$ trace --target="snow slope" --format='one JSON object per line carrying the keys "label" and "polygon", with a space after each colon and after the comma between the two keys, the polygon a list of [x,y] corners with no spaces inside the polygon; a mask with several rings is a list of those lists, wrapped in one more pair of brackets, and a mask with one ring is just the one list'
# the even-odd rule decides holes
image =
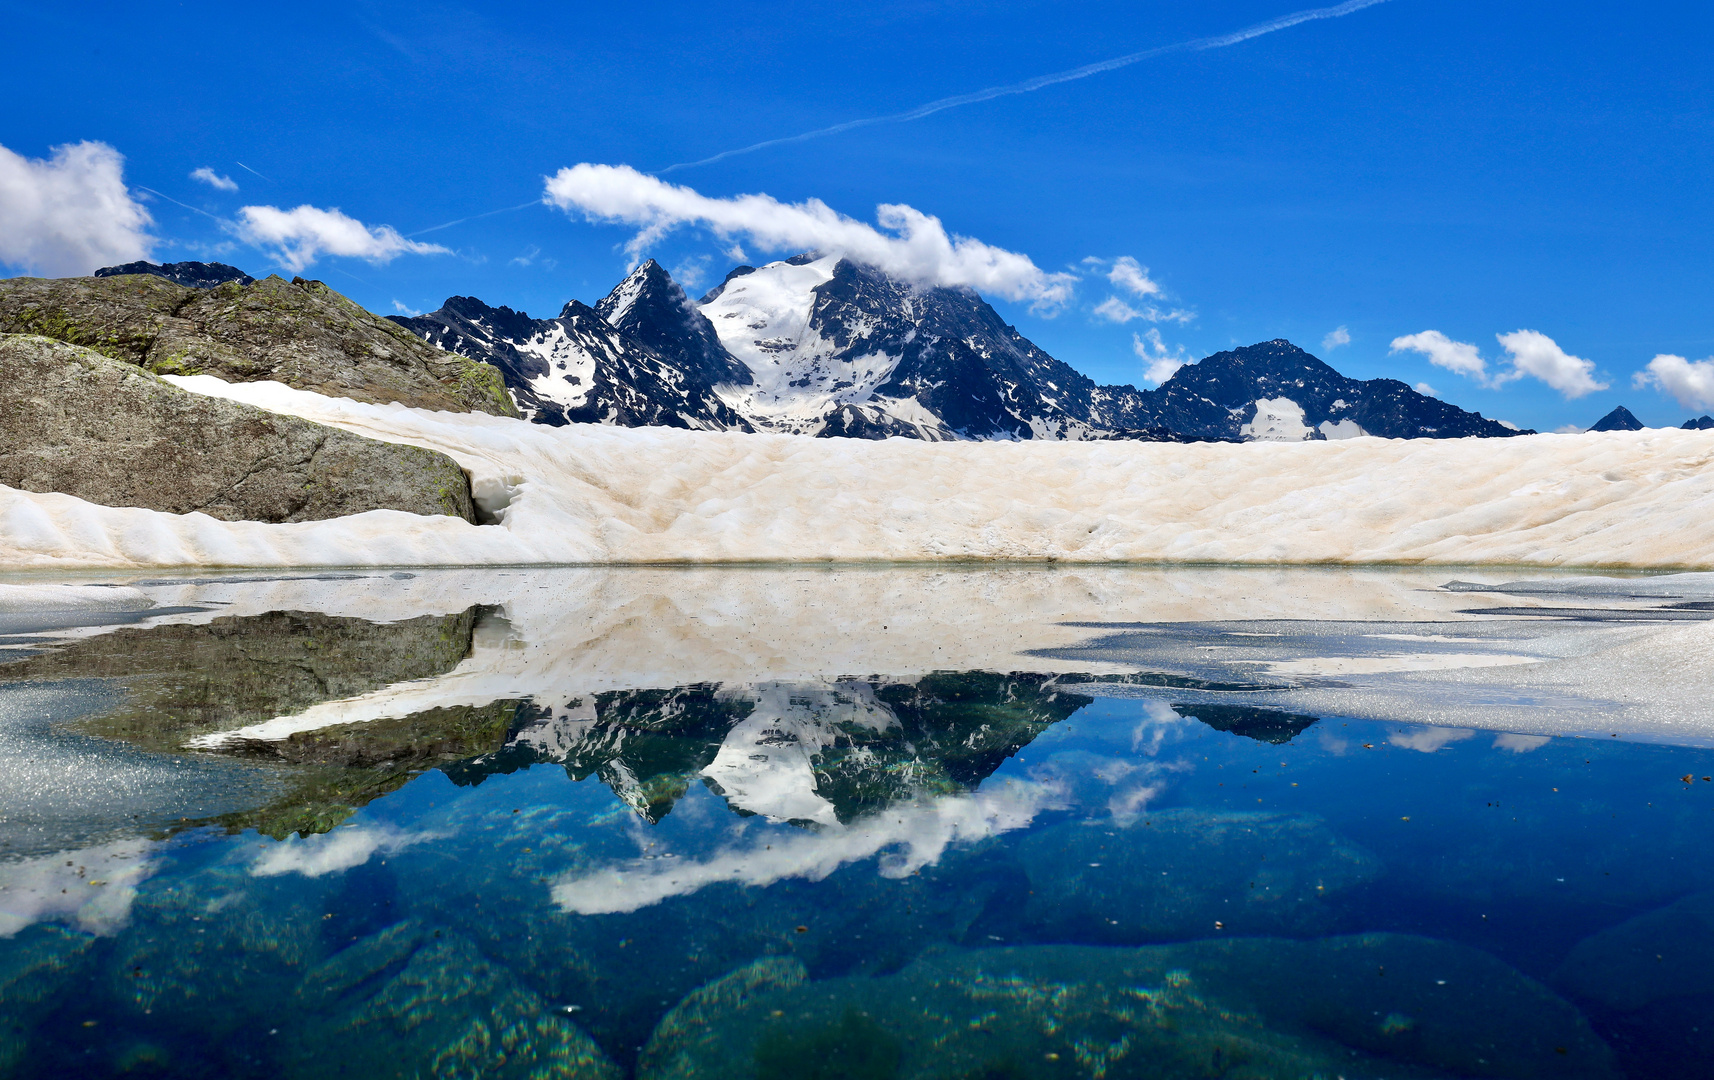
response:
{"label": "snow slope", "polygon": [[479,414],[434,413],[327,398],[272,383],[226,384],[207,375],[173,379],[187,389],[243,401],[366,435],[445,451],[471,473],[476,499],[501,517],[499,527],[380,511],[322,522],[268,525],[96,506],[67,496],[0,489],[0,567],[437,565],[812,560],[1024,559],[1265,563],[1462,563],[1658,567],[1714,567],[1714,437],[1698,431],[1656,430],[1490,440],[1349,440],[1263,444],[868,441],[589,425],[554,428]]}

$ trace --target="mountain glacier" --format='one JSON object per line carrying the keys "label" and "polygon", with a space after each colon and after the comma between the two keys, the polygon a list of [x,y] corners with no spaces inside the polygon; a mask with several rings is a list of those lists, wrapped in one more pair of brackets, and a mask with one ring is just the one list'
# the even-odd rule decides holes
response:
{"label": "mountain glacier", "polygon": [[1185,366],[1157,390],[1098,384],[1027,340],[971,289],[917,286],[835,254],[809,253],[759,267],[739,266],[701,300],[693,301],[658,263],[646,260],[592,308],[573,299],[555,319],[537,319],[469,297],[451,297],[438,311],[394,320],[439,347],[497,365],[524,416],[543,424],[589,423],[865,438],[1203,441],[1304,441],[1374,435],[1396,438],[1504,437],[1520,431],[1421,394],[1395,379],[1353,380],[1283,339],[1223,352]]}

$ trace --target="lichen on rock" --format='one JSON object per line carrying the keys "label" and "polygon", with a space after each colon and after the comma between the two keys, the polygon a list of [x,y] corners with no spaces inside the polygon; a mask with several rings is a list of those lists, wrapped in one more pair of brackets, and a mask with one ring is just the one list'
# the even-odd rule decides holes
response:
{"label": "lichen on rock", "polygon": [[92,278],[43,279],[17,278],[0,281],[0,332],[40,335],[86,347],[159,374],[210,374],[231,382],[273,380],[303,390],[375,404],[397,403],[416,408],[513,416],[518,413],[496,368],[433,347],[392,322],[372,314],[319,281],[273,276],[249,283],[230,281],[208,289],[184,287],[158,275],[139,274]]}

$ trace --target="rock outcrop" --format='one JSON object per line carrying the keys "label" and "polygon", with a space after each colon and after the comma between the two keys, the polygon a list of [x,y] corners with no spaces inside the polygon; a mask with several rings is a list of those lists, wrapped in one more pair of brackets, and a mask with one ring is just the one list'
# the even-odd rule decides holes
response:
{"label": "rock outcrop", "polygon": [[181,513],[201,512],[217,518],[278,523],[321,520],[380,508],[474,520],[468,477],[451,458],[432,450],[378,441],[242,404],[191,393],[135,366],[85,348],[37,336],[0,334],[0,426],[7,436],[0,444],[0,484],[27,491],[65,493],[97,504]]}
{"label": "rock outcrop", "polygon": [[0,281],[0,332],[40,335],[87,347],[158,374],[211,374],[229,382],[278,381],[302,390],[364,402],[460,412],[471,411],[518,416],[498,369],[439,349],[368,311],[319,282],[273,276],[248,284],[235,280],[207,288],[188,287],[155,273],[53,279],[17,278]]}

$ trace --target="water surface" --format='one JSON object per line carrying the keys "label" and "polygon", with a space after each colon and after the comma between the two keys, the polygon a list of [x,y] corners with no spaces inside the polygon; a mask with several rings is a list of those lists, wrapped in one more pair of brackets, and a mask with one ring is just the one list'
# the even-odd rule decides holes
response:
{"label": "water surface", "polygon": [[1706,1076],[1714,1059],[1714,751],[1708,701],[1714,588],[1702,575],[1613,579],[1406,571],[817,569],[510,571],[130,579],[144,600],[96,619],[41,608],[8,612],[0,666],[0,1073],[19,1076],[1194,1077]]}

